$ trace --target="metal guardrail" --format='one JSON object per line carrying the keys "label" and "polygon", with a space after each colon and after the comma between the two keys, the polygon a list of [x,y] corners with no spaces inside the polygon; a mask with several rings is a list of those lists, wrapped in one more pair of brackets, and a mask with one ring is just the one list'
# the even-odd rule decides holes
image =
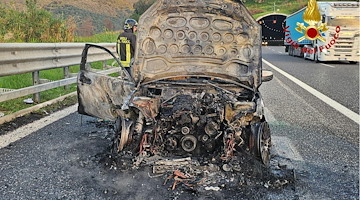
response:
{"label": "metal guardrail", "polygon": [[[66,86],[73,83],[76,83],[76,77],[71,77],[69,73],[69,66],[78,65],[80,64],[82,51],[86,43],[0,43],[0,77],[32,72],[33,76],[33,86],[23,88],[11,91],[8,91],[0,93],[0,102],[6,101],[31,94],[34,94],[34,101],[38,103],[40,99],[39,91],[40,92],[62,86]],[[39,71],[51,69],[55,69],[56,68],[64,68],[64,79],[41,84],[40,85]],[[111,55],[99,49],[94,48],[89,50],[88,63],[112,59]],[[115,43],[100,43],[99,45],[107,48],[114,53],[116,52]],[[120,68],[116,68],[102,71],[101,73],[108,74],[118,72]]]}

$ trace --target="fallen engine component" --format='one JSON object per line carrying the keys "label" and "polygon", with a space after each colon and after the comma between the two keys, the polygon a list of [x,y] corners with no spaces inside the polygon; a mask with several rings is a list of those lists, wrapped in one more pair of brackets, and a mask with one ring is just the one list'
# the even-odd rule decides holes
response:
{"label": "fallen engine component", "polygon": [[187,136],[182,137],[181,142],[181,146],[184,151],[188,152],[192,152],[196,148],[197,144],[197,140],[194,136],[190,135],[185,135]]}
{"label": "fallen engine component", "polygon": [[176,170],[182,167],[187,166],[190,164],[191,164],[191,158],[189,157],[186,158],[169,160],[164,160],[155,162],[153,166],[153,173],[156,174],[160,174]]}

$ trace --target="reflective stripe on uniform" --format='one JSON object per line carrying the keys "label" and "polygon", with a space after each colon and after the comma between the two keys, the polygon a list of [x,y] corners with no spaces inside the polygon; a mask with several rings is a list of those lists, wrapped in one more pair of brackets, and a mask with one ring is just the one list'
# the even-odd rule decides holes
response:
{"label": "reflective stripe on uniform", "polygon": [[[119,50],[120,61],[122,66],[125,67],[130,67],[131,57],[130,44],[130,40],[127,39],[129,38],[124,37],[120,37],[118,41],[117,47]],[[125,60],[122,60],[122,58],[125,58]],[[124,50],[125,50],[125,52],[121,52]],[[121,48],[122,47],[124,48]]]}
{"label": "reflective stripe on uniform", "polygon": [[127,45],[126,43],[126,59],[127,67],[131,66],[130,65],[131,59],[130,44],[129,42]]}

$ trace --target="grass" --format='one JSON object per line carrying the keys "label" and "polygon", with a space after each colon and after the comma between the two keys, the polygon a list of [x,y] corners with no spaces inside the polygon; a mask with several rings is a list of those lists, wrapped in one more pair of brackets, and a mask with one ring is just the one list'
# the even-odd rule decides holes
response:
{"label": "grass", "polygon": [[105,33],[101,33],[88,37],[77,37],[75,38],[75,42],[92,43],[98,43],[107,42],[112,43],[116,42],[118,36],[120,32],[103,32]]}
{"label": "grass", "polygon": [[77,96],[72,96],[65,98],[63,101],[52,104],[33,112],[34,113],[38,114],[43,115],[47,113],[51,113],[55,111],[59,110],[65,107],[75,104],[77,101]]}
{"label": "grass", "polygon": [[24,74],[14,75],[10,76],[0,77],[0,88],[18,89],[21,88],[29,86],[33,85],[32,84],[32,77],[31,73],[28,73]]}

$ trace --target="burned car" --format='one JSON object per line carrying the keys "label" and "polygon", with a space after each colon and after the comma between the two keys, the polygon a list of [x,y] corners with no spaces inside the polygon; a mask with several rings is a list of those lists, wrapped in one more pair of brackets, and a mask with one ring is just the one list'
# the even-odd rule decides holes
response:
{"label": "burned car", "polygon": [[139,29],[134,63],[131,77],[124,69],[119,77],[106,76],[89,70],[86,64],[88,49],[93,48],[100,48],[107,51],[117,59],[108,49],[89,44],[85,47],[78,80],[79,113],[97,117],[107,120],[117,121],[116,151],[120,152],[127,148],[138,154],[170,156],[198,156],[203,157],[216,154],[224,161],[230,160],[236,152],[243,151],[250,152],[265,164],[269,164],[271,142],[269,126],[264,117],[264,105],[259,89],[261,83],[272,79],[272,73],[263,71],[261,63],[261,28],[252,17],[242,3],[229,0],[159,0],[142,15],[139,21]]}

